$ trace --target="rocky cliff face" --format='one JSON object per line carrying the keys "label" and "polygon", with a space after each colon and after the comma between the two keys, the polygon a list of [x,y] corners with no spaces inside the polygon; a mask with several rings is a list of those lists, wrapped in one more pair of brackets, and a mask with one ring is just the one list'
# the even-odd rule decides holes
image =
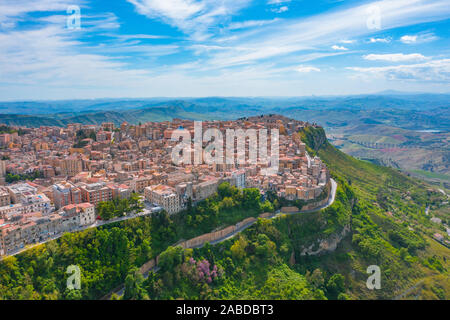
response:
{"label": "rocky cliff face", "polygon": [[351,230],[350,225],[346,225],[340,233],[335,234],[331,236],[326,239],[319,239],[308,247],[304,248],[301,253],[301,256],[310,255],[314,256],[326,253],[335,251],[338,245]]}
{"label": "rocky cliff face", "polygon": [[316,152],[328,144],[328,142],[325,131],[322,127],[308,126],[307,126],[300,132],[300,136],[302,140],[309,148],[315,152]]}

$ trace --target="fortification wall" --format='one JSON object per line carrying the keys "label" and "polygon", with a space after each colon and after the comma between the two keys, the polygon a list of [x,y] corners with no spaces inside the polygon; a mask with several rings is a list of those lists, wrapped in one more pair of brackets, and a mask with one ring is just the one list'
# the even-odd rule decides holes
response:
{"label": "fortification wall", "polygon": [[156,259],[153,259],[149,261],[142,266],[141,267],[139,270],[140,273],[143,274],[147,273],[148,272],[156,266]]}
{"label": "fortification wall", "polygon": [[[180,242],[175,245],[183,247],[184,249],[200,247],[208,242],[210,243],[218,240],[223,239],[231,235],[241,228],[252,224],[258,220],[252,217],[244,220],[240,222],[233,226],[228,227],[214,232],[205,234],[192,239]],[[158,265],[159,256],[141,266],[140,271],[141,274],[145,274]],[[265,213],[258,216],[261,218],[267,218],[271,216],[271,213]]]}

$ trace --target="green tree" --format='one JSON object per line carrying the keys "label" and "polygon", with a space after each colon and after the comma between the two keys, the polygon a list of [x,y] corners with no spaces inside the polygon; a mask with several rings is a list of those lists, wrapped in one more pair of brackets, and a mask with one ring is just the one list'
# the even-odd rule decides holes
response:
{"label": "green tree", "polygon": [[230,249],[231,252],[233,257],[239,260],[242,260],[246,255],[246,254],[245,250],[248,244],[244,237],[240,236],[239,239],[234,242]]}
{"label": "green tree", "polygon": [[344,276],[338,273],[331,276],[327,283],[326,289],[330,299],[337,299],[339,294],[344,292],[345,290],[345,280]]}
{"label": "green tree", "polygon": [[234,207],[235,205],[234,201],[233,201],[232,197],[224,197],[220,204],[221,209],[228,210]]}
{"label": "green tree", "polygon": [[311,273],[309,271],[306,273],[306,277],[309,283],[310,282],[315,288],[319,289],[322,289],[324,285],[325,282],[322,271],[318,268]]}
{"label": "green tree", "polygon": [[261,196],[259,190],[255,188],[252,188],[248,189],[244,189],[243,192],[243,203],[242,203],[244,208],[257,208],[259,209],[260,200]]}
{"label": "green tree", "polygon": [[160,267],[162,272],[169,270],[182,263],[183,261],[184,253],[184,249],[180,246],[175,247],[169,246],[159,257],[159,261],[158,266]]}
{"label": "green tree", "polygon": [[227,182],[223,182],[225,183],[221,183],[218,187],[218,195],[219,195],[221,199],[224,199],[226,197],[232,197],[233,195],[232,189],[230,184]]}
{"label": "green tree", "polygon": [[144,280],[143,276],[139,272],[137,268],[132,268],[126,277],[125,282],[125,286],[123,299],[128,300],[148,300],[148,295],[146,291],[143,286]]}

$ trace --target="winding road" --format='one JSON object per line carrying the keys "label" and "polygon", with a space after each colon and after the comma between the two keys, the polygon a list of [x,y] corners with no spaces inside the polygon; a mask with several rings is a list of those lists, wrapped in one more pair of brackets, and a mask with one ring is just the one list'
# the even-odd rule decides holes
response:
{"label": "winding road", "polygon": [[[280,216],[281,215],[290,215],[304,213],[310,213],[322,210],[330,206],[334,203],[336,194],[337,187],[337,183],[332,179],[331,180],[331,195],[328,200],[328,202],[324,205],[320,207],[309,210],[299,211],[300,212],[286,213],[282,213],[278,211],[274,216],[270,217],[270,219],[273,219]],[[210,244],[212,245],[220,243],[234,237],[236,235],[245,230],[253,225],[256,221],[247,224],[241,227],[231,234],[225,237],[211,242]],[[203,246],[198,246],[194,248],[199,248]]]}

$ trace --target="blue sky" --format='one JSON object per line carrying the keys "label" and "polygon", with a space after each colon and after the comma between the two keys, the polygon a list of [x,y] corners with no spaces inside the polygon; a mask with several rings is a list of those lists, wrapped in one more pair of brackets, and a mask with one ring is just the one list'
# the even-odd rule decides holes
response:
{"label": "blue sky", "polygon": [[[450,6],[447,0],[400,0],[378,1],[332,0],[41,0],[1,0],[0,5],[0,100],[31,100],[142,97],[253,96],[293,96],[357,94],[393,90],[417,92],[449,92],[450,68]],[[81,29],[71,28],[77,20],[72,11],[67,13],[69,6],[79,6]]]}

